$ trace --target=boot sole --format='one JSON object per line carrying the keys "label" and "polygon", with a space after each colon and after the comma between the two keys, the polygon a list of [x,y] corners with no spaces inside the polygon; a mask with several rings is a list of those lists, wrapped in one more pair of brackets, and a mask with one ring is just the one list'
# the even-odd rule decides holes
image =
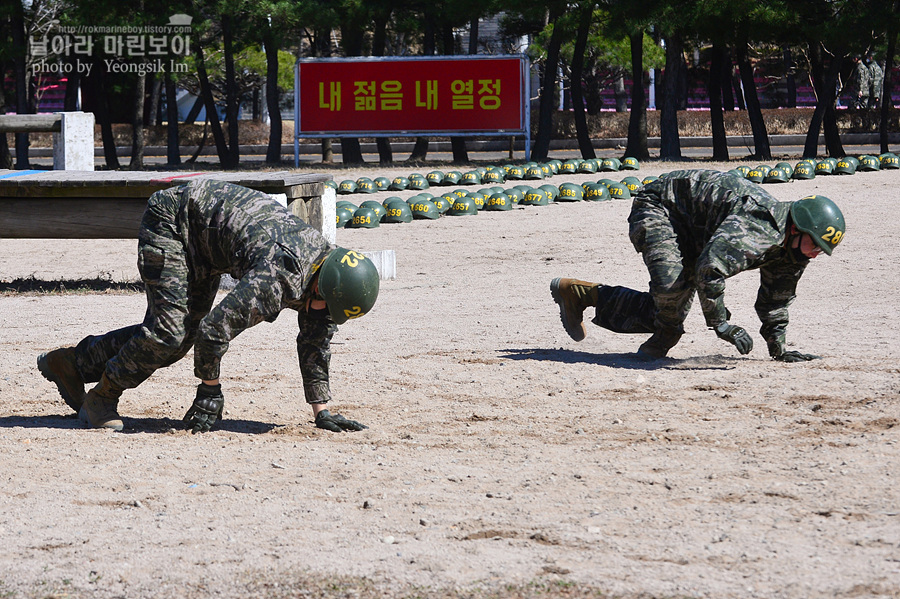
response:
{"label": "boot sole", "polygon": [[65,403],[77,413],[81,410],[82,404],[70,395],[62,381],[58,379],[50,368],[47,362],[47,352],[40,355],[37,359],[37,365],[40,372],[45,379],[56,385],[60,396],[64,399]]}
{"label": "boot sole", "polygon": [[566,313],[565,304],[560,294],[559,287],[561,278],[556,278],[551,281],[550,288],[553,300],[558,304],[560,311],[560,319],[568,335],[575,341],[583,341],[586,335],[583,323],[576,328],[570,327]]}

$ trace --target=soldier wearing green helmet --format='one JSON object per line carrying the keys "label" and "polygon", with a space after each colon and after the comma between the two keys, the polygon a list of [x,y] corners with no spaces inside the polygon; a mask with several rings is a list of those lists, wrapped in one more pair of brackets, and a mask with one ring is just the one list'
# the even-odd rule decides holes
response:
{"label": "soldier wearing green helmet", "polygon": [[695,293],[699,296],[706,324],[718,337],[734,345],[741,355],[753,349],[753,338],[744,328],[729,323],[731,316],[724,303],[725,279],[741,272],[759,268],[761,281],[755,307],[762,324],[760,332],[773,359],[785,362],[807,361],[820,357],[785,348],[789,306],[795,298],[798,281],[812,259],[821,253],[829,255],[842,242],[846,229],[843,215],[833,201],[822,196],[809,196],[793,202],[780,202],[762,188],[735,174],[707,170],[672,171],[645,186],[634,199],[629,219],[629,235],[636,250],[642,254],[650,276],[650,292],[566,278],[553,279],[550,286],[565,330],[577,342],[585,338],[583,312],[590,307],[597,309],[593,322],[614,332],[652,334],[640,347],[638,355],[646,360],[664,358],[684,334],[684,323]]}
{"label": "soldier wearing green helmet", "polygon": [[[220,368],[224,354],[242,331],[262,322],[273,322],[286,307],[298,312],[297,350],[306,401],[311,405],[317,427],[333,431],[360,430],[366,427],[326,409],[331,397],[329,382],[330,344],[338,325],[371,311],[379,292],[379,275],[373,263],[359,253],[332,245],[319,233],[267,194],[228,183],[207,179],[157,192],[150,197],[141,224],[138,248],[138,267],[146,290],[148,306],[143,322],[98,336],[88,336],[74,347],[64,347],[38,356],[38,371],[55,385],[65,402],[91,427],[123,430],[124,424],[117,411],[123,391],[137,387],[160,368],[176,363],[194,347],[194,374],[200,381],[193,404],[182,419],[192,432],[206,432],[222,418],[224,403]],[[216,305],[220,277],[227,272],[239,281]],[[97,384],[85,394],[85,383]]]}

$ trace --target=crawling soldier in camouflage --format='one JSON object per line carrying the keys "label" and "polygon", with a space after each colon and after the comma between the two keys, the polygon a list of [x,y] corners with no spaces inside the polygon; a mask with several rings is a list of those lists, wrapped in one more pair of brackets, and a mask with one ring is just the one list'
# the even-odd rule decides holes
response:
{"label": "crawling soldier in camouflage", "polygon": [[787,362],[808,361],[819,356],[784,349],[789,306],[795,298],[796,285],[810,260],[823,251],[829,256],[842,239],[845,229],[843,214],[830,199],[815,195],[793,202],[779,202],[758,185],[732,174],[709,170],[676,170],[645,186],[635,198],[629,218],[631,240],[636,250],[642,254],[650,275],[650,292],[557,277],[551,283],[551,295],[559,306],[562,322],[569,335],[578,342],[586,336],[581,316],[588,306],[597,308],[593,323],[618,333],[652,333],[637,353],[644,359],[661,359],[680,340],[695,291],[699,297],[707,326],[745,355],[753,349],[753,339],[743,328],[729,323],[730,315],[724,304],[725,279],[740,272],[759,268],[761,281],[755,307],[762,324],[760,332],[773,359]]}
{"label": "crawling soldier in camouflage", "polygon": [[[297,310],[299,326],[297,348],[306,401],[312,405],[316,426],[337,432],[367,428],[324,409],[331,398],[329,383],[330,343],[338,325],[369,312],[376,300],[380,281],[373,263],[360,254],[333,246],[318,232],[266,194],[231,184],[215,181],[199,181],[153,194],[148,202],[139,233],[138,268],[147,292],[148,308],[142,323],[84,339],[75,347],[61,348],[39,356],[38,367],[43,376],[55,384],[64,400],[92,427],[122,430],[123,423],[116,409],[123,390],[137,387],[157,369],[176,363],[194,346],[194,375],[201,380],[195,399],[183,420],[193,432],[206,432],[222,416],[224,399],[219,382],[221,361],[231,341],[244,330],[264,321],[273,322],[284,308]],[[213,308],[221,275],[228,273],[239,283]],[[85,395],[84,384],[99,382]]]}

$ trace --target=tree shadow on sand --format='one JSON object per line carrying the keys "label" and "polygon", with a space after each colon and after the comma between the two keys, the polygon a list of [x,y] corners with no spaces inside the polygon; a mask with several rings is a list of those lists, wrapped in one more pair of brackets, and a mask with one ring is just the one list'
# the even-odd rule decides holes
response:
{"label": "tree shadow on sand", "polygon": [[637,370],[730,370],[735,368],[738,358],[719,355],[696,357],[681,359],[665,358],[654,360],[646,360],[634,353],[610,353],[602,354],[558,348],[523,348],[504,350],[500,357],[515,360],[549,361],[572,364],[581,363],[593,364],[617,368]]}

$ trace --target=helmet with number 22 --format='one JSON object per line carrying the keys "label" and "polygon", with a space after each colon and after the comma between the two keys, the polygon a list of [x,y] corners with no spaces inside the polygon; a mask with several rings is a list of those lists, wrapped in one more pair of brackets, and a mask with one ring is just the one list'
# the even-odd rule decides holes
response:
{"label": "helmet with number 22", "polygon": [[379,292],[379,275],[373,262],[358,252],[339,247],[330,253],[319,268],[318,277],[319,293],[325,301],[332,319],[337,324],[342,324],[348,320],[362,316],[371,310],[375,303]]}

